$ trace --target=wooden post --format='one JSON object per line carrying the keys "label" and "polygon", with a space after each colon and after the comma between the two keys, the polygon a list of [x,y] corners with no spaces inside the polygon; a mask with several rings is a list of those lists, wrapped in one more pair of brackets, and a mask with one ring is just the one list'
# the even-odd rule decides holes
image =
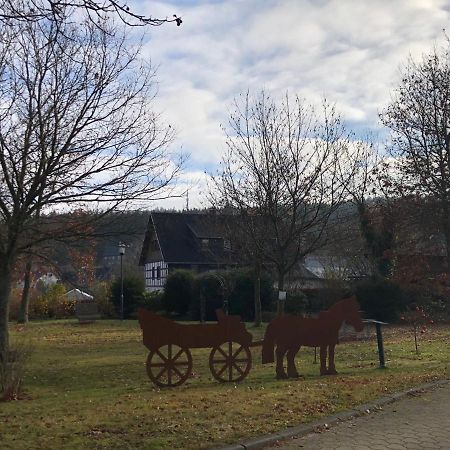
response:
{"label": "wooden post", "polygon": [[385,358],[383,340],[381,328],[382,323],[377,321],[375,322],[377,337],[378,350],[379,356],[379,360],[380,368],[385,368]]}

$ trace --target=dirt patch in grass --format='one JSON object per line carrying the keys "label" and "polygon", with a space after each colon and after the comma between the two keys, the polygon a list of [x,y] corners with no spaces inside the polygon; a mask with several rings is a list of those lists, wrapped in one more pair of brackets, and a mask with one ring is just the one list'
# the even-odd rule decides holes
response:
{"label": "dirt patch in grass", "polygon": [[[195,449],[212,447],[275,431],[344,410],[387,394],[431,380],[447,377],[450,358],[450,327],[436,326],[421,338],[419,355],[415,354],[413,336],[407,328],[386,327],[384,331],[387,369],[380,371],[374,332],[371,340],[344,342],[337,347],[336,358],[339,375],[332,377],[320,377],[318,365],[314,363],[314,349],[301,349],[297,359],[301,379],[278,381],[274,379],[274,365],[261,365],[260,348],[252,349],[253,367],[248,377],[240,384],[220,384],[213,379],[208,368],[209,350],[193,350],[194,376],[183,385],[173,389],[158,389],[151,384],[145,372],[146,349],[141,343],[141,333],[136,321],[100,321],[82,328],[71,321],[32,322],[25,330],[12,328],[12,339],[25,333],[32,340],[34,351],[25,376],[25,387],[33,400],[1,404],[0,412],[0,440],[3,449],[80,449],[167,449],[172,448]],[[264,330],[249,328],[256,340],[260,339]]]}

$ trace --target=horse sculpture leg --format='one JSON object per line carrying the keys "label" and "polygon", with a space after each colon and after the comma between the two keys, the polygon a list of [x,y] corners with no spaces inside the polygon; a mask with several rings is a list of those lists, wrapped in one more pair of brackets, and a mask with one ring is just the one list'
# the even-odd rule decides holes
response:
{"label": "horse sculpture leg", "polygon": [[298,378],[299,376],[295,363],[295,357],[298,352],[300,348],[300,346],[296,346],[298,347],[293,347],[288,350],[287,353],[287,373],[288,377],[293,378]]}
{"label": "horse sculpture leg", "polygon": [[283,346],[277,345],[275,353],[276,355],[276,378],[279,379],[284,379],[288,378],[288,376],[285,371],[284,368],[283,364],[284,356],[286,352],[287,349]]}
{"label": "horse sculpture leg", "polygon": [[329,347],[329,355],[328,362],[329,360],[328,369],[328,374],[332,375],[336,375],[337,373],[336,369],[335,368],[334,356],[335,354],[335,344],[331,344]]}
{"label": "horse sculpture leg", "polygon": [[[335,343],[328,346],[320,346],[320,375],[333,375],[337,374],[335,367],[334,358],[335,348]],[[327,352],[328,354],[328,367],[327,364]]]}

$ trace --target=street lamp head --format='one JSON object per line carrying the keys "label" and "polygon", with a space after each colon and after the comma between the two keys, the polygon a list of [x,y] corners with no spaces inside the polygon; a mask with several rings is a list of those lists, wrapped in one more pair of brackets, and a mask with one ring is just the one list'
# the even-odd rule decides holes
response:
{"label": "street lamp head", "polygon": [[123,256],[125,254],[125,250],[126,246],[125,244],[121,242],[118,247],[119,249],[119,255]]}

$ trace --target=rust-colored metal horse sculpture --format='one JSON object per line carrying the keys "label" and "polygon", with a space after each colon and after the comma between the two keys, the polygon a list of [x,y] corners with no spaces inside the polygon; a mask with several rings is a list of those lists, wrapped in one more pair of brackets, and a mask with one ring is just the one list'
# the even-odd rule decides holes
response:
{"label": "rust-colored metal horse sculpture", "polygon": [[[274,349],[276,345],[276,375],[278,379],[299,377],[295,364],[295,357],[301,346],[320,347],[320,375],[327,375],[336,374],[334,358],[335,347],[338,342],[339,329],[344,322],[352,326],[357,331],[362,331],[364,325],[361,319],[357,299],[353,296],[336,302],[328,311],[321,312],[317,318],[308,318],[288,315],[276,318],[269,323],[264,338],[262,352],[262,364],[274,362]],[[287,374],[284,369],[283,362],[286,353],[287,359]],[[328,351],[328,367],[327,364],[327,349]]]}

